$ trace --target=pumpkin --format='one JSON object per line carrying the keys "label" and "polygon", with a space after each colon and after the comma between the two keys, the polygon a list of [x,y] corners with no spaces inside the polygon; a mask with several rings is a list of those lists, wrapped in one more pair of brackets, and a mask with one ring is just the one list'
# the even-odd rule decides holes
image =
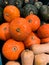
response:
{"label": "pumpkin", "polygon": [[45,38],[49,37],[49,24],[44,24],[40,26],[37,32],[39,37],[41,38]]}
{"label": "pumpkin", "polygon": [[20,12],[18,8],[16,6],[12,5],[9,5],[5,7],[3,12],[4,18],[7,22],[11,22],[14,18],[19,17],[20,17]]}
{"label": "pumpkin", "polygon": [[26,39],[24,42],[25,46],[28,48],[35,44],[40,44],[40,40],[33,32],[31,33],[30,34]]}
{"label": "pumpkin", "polygon": [[18,41],[24,41],[26,38],[31,32],[32,31],[29,24],[25,18],[22,18],[21,17],[14,19],[10,24],[10,33],[13,39],[17,40]]}
{"label": "pumpkin", "polygon": [[24,17],[25,17],[30,14],[38,14],[38,10],[37,9],[34,5],[30,4],[27,4],[23,7],[24,11],[23,13]]}
{"label": "pumpkin", "polygon": [[32,31],[36,31],[40,26],[40,18],[37,16],[33,14],[29,14],[31,15],[26,16],[26,20],[28,21],[30,26],[32,30]]}
{"label": "pumpkin", "polygon": [[49,20],[49,6],[45,5],[43,5],[42,7],[41,5],[40,11],[40,15],[42,19],[46,21]]}
{"label": "pumpkin", "polygon": [[23,42],[19,42],[12,39],[8,39],[10,40],[7,40],[4,44],[2,48],[2,53],[5,58],[9,60],[13,60],[13,61],[18,59],[21,53],[24,49],[24,45]]}
{"label": "pumpkin", "polygon": [[0,40],[4,40],[5,41],[9,39],[10,39],[11,36],[10,35],[9,27],[9,23],[4,23],[0,25]]}
{"label": "pumpkin", "polygon": [[37,0],[34,4],[37,8],[39,10],[43,4],[42,2],[38,1]]}

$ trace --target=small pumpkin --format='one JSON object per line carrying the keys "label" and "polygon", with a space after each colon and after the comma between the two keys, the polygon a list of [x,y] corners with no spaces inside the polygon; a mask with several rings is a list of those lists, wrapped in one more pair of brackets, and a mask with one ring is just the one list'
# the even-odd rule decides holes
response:
{"label": "small pumpkin", "polygon": [[9,39],[11,37],[10,34],[9,27],[9,23],[4,23],[0,25],[0,40],[4,40],[4,41]]}
{"label": "small pumpkin", "polygon": [[31,33],[30,34],[26,39],[24,42],[25,46],[28,48],[35,44],[40,44],[40,40],[33,32]]}
{"label": "small pumpkin", "polygon": [[5,7],[3,12],[4,18],[7,22],[11,22],[14,18],[19,17],[20,17],[20,12],[18,8],[16,6],[12,5],[9,5]]}
{"label": "small pumpkin", "polygon": [[49,37],[49,24],[44,24],[40,26],[37,32],[39,37],[41,38],[45,38]]}
{"label": "small pumpkin", "polygon": [[31,32],[32,31],[29,24],[25,18],[20,17],[15,19],[10,23],[10,33],[12,37],[13,38],[18,41],[24,41],[26,38]]}
{"label": "small pumpkin", "polygon": [[42,2],[38,1],[37,0],[34,4],[37,8],[39,10],[43,4]]}
{"label": "small pumpkin", "polygon": [[32,31],[36,31],[40,26],[40,19],[37,15],[31,14],[27,16],[26,17],[27,22],[28,21],[30,26],[32,30]]}
{"label": "small pumpkin", "polygon": [[30,4],[27,4],[23,7],[24,11],[23,13],[24,17],[25,17],[30,14],[36,14],[37,15],[38,14],[38,10],[37,9],[34,5]]}
{"label": "small pumpkin", "polygon": [[42,19],[46,21],[49,20],[49,6],[45,5],[43,5],[40,9],[40,15]]}
{"label": "small pumpkin", "polygon": [[24,45],[23,42],[18,42],[12,39],[8,39],[10,40],[7,40],[4,44],[2,48],[2,53],[5,58],[9,60],[13,60],[13,61],[18,59],[21,53],[24,49]]}

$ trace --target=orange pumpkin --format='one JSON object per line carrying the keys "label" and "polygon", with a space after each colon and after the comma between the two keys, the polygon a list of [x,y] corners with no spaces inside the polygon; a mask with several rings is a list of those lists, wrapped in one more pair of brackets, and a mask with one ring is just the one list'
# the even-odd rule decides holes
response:
{"label": "orange pumpkin", "polygon": [[10,40],[7,40],[4,44],[2,48],[2,52],[5,58],[7,58],[9,60],[17,60],[19,58],[20,54],[24,49],[24,45],[23,42],[18,42],[12,39],[8,39]]}
{"label": "orange pumpkin", "polygon": [[45,38],[49,37],[49,24],[44,24],[40,26],[37,32],[39,37],[41,38]]}
{"label": "orange pumpkin", "polygon": [[40,25],[40,21],[39,17],[33,14],[31,14],[27,16],[26,19],[29,23],[30,27],[31,27],[32,31],[36,31],[39,27]]}
{"label": "orange pumpkin", "polygon": [[9,27],[9,23],[4,23],[0,25],[0,39],[2,40],[6,40],[10,38],[10,34]]}
{"label": "orange pumpkin", "polygon": [[20,12],[18,8],[16,6],[12,5],[9,5],[5,7],[3,12],[4,16],[4,19],[8,22],[10,22],[15,18],[20,16]]}
{"label": "orange pumpkin", "polygon": [[31,33],[31,29],[26,19],[24,18],[19,18],[21,17],[14,19],[10,24],[10,31],[12,38],[18,41],[24,41],[29,34]]}
{"label": "orange pumpkin", "polygon": [[24,42],[25,46],[28,48],[32,45],[36,44],[40,44],[40,40],[33,32],[31,33],[30,34]]}
{"label": "orange pumpkin", "polygon": [[49,43],[49,38],[43,38],[42,40],[41,38],[41,43]]}

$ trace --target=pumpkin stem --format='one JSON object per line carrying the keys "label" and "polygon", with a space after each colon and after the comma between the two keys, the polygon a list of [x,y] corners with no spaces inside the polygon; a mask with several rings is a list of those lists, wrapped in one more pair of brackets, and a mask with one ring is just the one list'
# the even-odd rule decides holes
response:
{"label": "pumpkin stem", "polygon": [[33,35],[31,38],[32,39],[34,39]]}
{"label": "pumpkin stem", "polygon": [[4,30],[8,29],[6,28],[5,26]]}
{"label": "pumpkin stem", "polygon": [[20,28],[17,28],[16,31],[19,32],[20,32]]}
{"label": "pumpkin stem", "polygon": [[6,12],[6,16],[9,16],[8,12],[7,14]]}
{"label": "pumpkin stem", "polygon": [[12,50],[15,51],[18,49],[15,47],[13,47]]}
{"label": "pumpkin stem", "polygon": [[31,18],[29,21],[30,22],[32,22]]}

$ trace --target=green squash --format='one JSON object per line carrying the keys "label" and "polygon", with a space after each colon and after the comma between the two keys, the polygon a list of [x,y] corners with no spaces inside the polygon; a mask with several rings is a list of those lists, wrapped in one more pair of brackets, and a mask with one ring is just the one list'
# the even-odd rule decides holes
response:
{"label": "green squash", "polygon": [[3,2],[2,1],[2,6],[3,8],[8,5],[15,5],[15,0],[2,0]]}
{"label": "green squash", "polygon": [[24,3],[23,5],[29,4],[34,4],[34,0],[23,0],[23,4]]}
{"label": "green squash", "polygon": [[22,8],[23,2],[23,0],[15,0],[15,4],[18,8]]}
{"label": "green squash", "polygon": [[23,13],[24,17],[25,17],[30,14],[36,14],[37,15],[38,14],[38,10],[37,9],[34,5],[30,4],[27,4],[23,7],[24,11]]}
{"label": "green squash", "polygon": [[38,1],[37,0],[34,4],[37,8],[39,10],[43,4],[42,2]]}
{"label": "green squash", "polygon": [[49,6],[45,5],[43,5],[40,9],[40,15],[42,19],[46,21],[49,20]]}
{"label": "green squash", "polygon": [[2,5],[0,4],[3,8],[8,5],[14,5],[18,7],[18,8],[22,7],[23,3],[23,0],[3,0],[2,4],[4,5]]}

